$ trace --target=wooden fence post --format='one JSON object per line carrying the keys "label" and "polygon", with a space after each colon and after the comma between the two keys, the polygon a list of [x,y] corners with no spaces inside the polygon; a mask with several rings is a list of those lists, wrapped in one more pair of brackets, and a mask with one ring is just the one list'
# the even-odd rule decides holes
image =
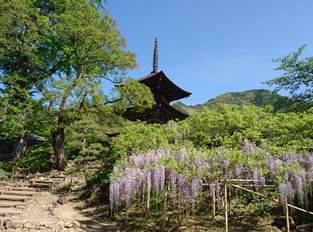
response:
{"label": "wooden fence post", "polygon": [[213,218],[214,223],[215,222],[216,208],[216,202],[215,189],[214,190],[212,194],[212,199],[213,211],[212,209],[213,213],[212,211],[213,216],[212,214]]}
{"label": "wooden fence post", "polygon": [[289,214],[287,201],[287,197],[286,196],[283,204],[283,205],[285,209],[286,219],[286,228],[287,232],[290,232],[289,218]]}
{"label": "wooden fence post", "polygon": [[225,232],[228,232],[228,212],[227,203],[228,205],[227,200],[227,184],[225,179],[224,186],[224,192],[225,208]]}
{"label": "wooden fence post", "polygon": [[166,179],[165,180],[164,193],[164,197],[163,212],[162,228],[162,232],[165,232],[166,219],[167,209],[167,195],[168,191],[167,187],[168,183]]}

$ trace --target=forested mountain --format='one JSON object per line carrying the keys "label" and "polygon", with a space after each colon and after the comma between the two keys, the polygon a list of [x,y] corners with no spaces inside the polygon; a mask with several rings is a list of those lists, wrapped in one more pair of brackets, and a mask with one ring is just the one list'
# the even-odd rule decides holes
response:
{"label": "forested mountain", "polygon": [[258,107],[264,107],[267,105],[273,105],[277,109],[282,107],[282,105],[278,103],[286,99],[287,98],[280,95],[269,90],[261,89],[254,90],[250,90],[239,92],[230,92],[220,95],[215,98],[211,99],[206,102],[202,104],[198,104],[193,106],[188,106],[183,103],[179,101],[172,104],[175,108],[187,114],[191,114],[197,111],[202,111],[203,107],[204,107],[210,110],[213,110],[217,108],[218,104],[222,103],[231,104],[235,104],[241,107],[244,105],[250,105],[252,104]]}

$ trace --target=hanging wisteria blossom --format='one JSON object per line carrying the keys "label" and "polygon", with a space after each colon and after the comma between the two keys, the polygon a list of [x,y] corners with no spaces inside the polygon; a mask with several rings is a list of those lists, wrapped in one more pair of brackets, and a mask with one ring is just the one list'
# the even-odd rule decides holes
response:
{"label": "hanging wisteria blossom", "polygon": [[287,200],[293,203],[295,196],[302,203],[306,203],[308,198],[307,195],[312,191],[311,183],[313,176],[313,157],[311,153],[303,154],[298,154],[291,152],[284,154],[269,154],[254,146],[245,140],[241,151],[222,149],[211,152],[196,151],[183,148],[176,150],[167,149],[152,150],[148,153],[144,154],[134,154],[128,158],[121,161],[120,164],[113,168],[113,173],[110,179],[110,195],[111,209],[118,210],[119,206],[123,203],[127,209],[130,207],[134,198],[144,194],[149,199],[152,191],[157,197],[166,188],[171,188],[172,198],[174,202],[177,200],[177,193],[179,193],[180,201],[190,205],[194,204],[195,200],[201,196],[203,191],[203,184],[209,185],[211,195],[219,199],[219,183],[224,180],[230,181],[235,178],[245,180],[253,181],[255,189],[266,187],[266,182],[270,180],[278,185],[278,189],[282,200]]}

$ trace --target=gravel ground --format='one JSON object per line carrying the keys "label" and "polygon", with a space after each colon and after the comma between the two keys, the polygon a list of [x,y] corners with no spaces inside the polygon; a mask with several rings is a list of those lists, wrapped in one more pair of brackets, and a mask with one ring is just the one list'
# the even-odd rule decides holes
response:
{"label": "gravel ground", "polygon": [[92,232],[109,231],[119,231],[117,224],[97,215],[98,208],[94,207],[84,207],[83,202],[78,199],[78,197],[71,193],[64,195],[65,203],[61,204],[57,202],[60,196],[47,191],[43,191],[38,196],[34,196],[30,201],[29,199],[23,212],[22,217],[24,224],[26,221],[33,222],[37,222],[40,227],[36,230],[43,231],[88,231]]}

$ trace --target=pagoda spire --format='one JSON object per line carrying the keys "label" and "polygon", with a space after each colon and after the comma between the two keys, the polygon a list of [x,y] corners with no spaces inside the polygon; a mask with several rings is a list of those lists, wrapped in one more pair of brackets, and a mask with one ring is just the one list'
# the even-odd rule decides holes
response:
{"label": "pagoda spire", "polygon": [[153,55],[153,69],[152,73],[157,73],[158,71],[157,72],[158,68],[158,45],[157,38],[155,38],[154,54]]}

